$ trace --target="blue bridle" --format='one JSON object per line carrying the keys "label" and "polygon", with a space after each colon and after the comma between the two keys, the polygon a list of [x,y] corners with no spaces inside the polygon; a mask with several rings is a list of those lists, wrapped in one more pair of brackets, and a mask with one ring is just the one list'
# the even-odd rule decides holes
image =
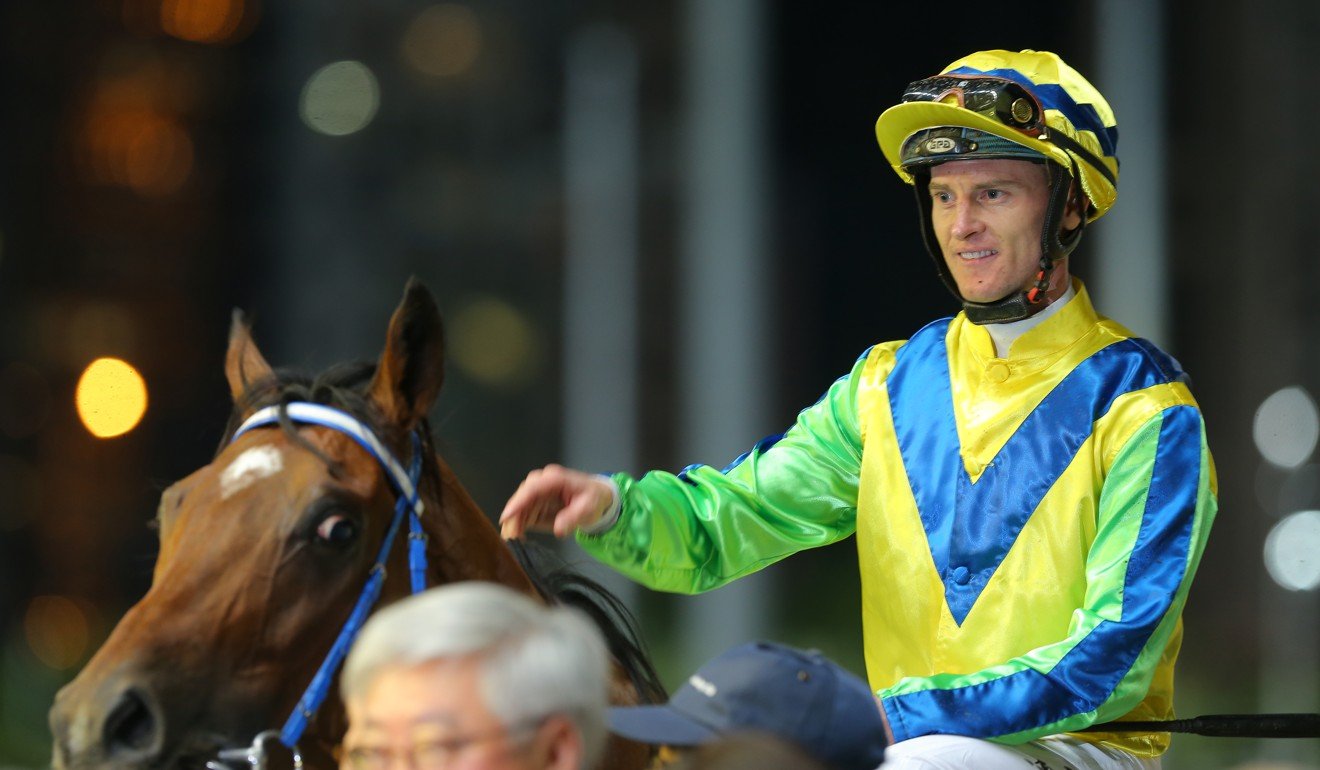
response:
{"label": "blue bridle", "polygon": [[231,442],[249,430],[280,423],[282,414],[294,423],[317,425],[330,428],[350,437],[380,463],[397,494],[395,513],[364,587],[351,614],[320,667],[279,734],[280,743],[297,753],[297,743],[326,697],[335,674],[380,594],[385,577],[385,563],[406,513],[409,522],[408,553],[412,593],[418,593],[426,589],[426,536],[421,527],[420,517],[424,509],[418,490],[422,460],[422,442],[418,430],[412,433],[412,457],[408,472],[365,424],[343,411],[320,404],[304,402],[292,402],[282,406],[266,407],[249,416],[235,432]]}

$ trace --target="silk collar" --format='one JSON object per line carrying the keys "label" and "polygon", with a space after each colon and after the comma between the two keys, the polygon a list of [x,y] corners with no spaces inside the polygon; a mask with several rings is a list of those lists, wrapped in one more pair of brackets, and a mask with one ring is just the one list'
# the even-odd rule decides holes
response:
{"label": "silk collar", "polygon": [[[1094,309],[1084,285],[1078,278],[1072,278],[1072,286],[1075,296],[1069,301],[1060,305],[1056,311],[1019,335],[1012,341],[1007,360],[1034,368],[1033,363],[1046,364],[1094,329],[1099,317]],[[982,362],[997,358],[994,341],[986,328],[968,321],[962,312],[954,320],[955,332],[964,346]]]}

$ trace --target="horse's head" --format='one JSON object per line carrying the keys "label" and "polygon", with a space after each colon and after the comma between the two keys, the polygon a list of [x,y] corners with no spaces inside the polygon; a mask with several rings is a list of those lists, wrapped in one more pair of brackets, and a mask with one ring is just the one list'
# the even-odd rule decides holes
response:
{"label": "horse's head", "polygon": [[[123,619],[76,680],[61,691],[51,712],[56,767],[200,767],[220,748],[248,744],[256,733],[281,726],[329,649],[361,591],[394,512],[396,494],[380,463],[345,433],[283,418],[276,424],[246,431],[230,442],[236,427],[258,409],[296,401],[329,404],[367,424],[394,455],[406,463],[413,454],[412,435],[419,435],[425,455],[418,491],[432,516],[456,504],[473,507],[432,452],[423,425],[442,382],[442,330],[430,292],[412,282],[391,321],[384,351],[375,366],[339,367],[311,380],[278,376],[257,349],[243,320],[235,316],[225,368],[236,408],[225,443],[211,463],[170,487],[162,496],[158,513],[160,551],[149,592]],[[342,716],[333,693],[302,746],[310,765],[329,763],[325,752],[342,731]],[[405,532],[394,551],[384,591],[388,597],[406,594],[407,572],[400,560]],[[445,544],[431,544],[443,561]]]}

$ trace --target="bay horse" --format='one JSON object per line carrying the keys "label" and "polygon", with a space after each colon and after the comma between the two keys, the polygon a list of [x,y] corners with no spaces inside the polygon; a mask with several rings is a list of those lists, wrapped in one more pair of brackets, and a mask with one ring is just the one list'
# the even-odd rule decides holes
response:
{"label": "bay horse", "polygon": [[[160,548],[148,593],[125,615],[76,679],[59,692],[50,713],[54,768],[218,768],[217,755],[231,755],[291,714],[289,724],[301,719],[309,681],[322,680],[324,703],[308,710],[306,728],[294,738],[304,767],[330,769],[347,722],[332,681],[337,660],[317,672],[328,650],[348,645],[335,637],[356,612],[355,600],[363,586],[379,580],[380,605],[404,597],[411,587],[405,543],[422,542],[429,585],[472,579],[494,581],[545,599],[549,584],[525,568],[432,446],[426,418],[443,380],[443,332],[438,310],[430,292],[413,279],[391,319],[384,350],[377,363],[335,366],[313,379],[275,372],[259,351],[241,314],[235,312],[224,369],[235,406],[225,436],[213,461],[164,491],[157,514]],[[608,599],[585,607],[605,632],[616,661],[611,697],[616,703],[655,702],[666,696],[629,622]],[[414,459],[411,491],[357,436],[290,416],[296,407],[306,413],[332,409],[377,437],[383,454]],[[604,761],[609,768],[641,768],[649,762],[649,748],[616,740]],[[400,512],[415,505],[422,533],[393,538]],[[580,601],[591,589],[568,579],[561,594]]]}

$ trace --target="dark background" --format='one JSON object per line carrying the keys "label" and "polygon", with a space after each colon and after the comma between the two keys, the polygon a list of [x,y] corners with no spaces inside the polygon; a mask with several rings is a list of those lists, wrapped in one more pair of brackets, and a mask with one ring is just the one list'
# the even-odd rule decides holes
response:
{"label": "dark background", "polygon": [[[564,208],[561,154],[564,51],[575,30],[606,22],[626,32],[639,52],[641,467],[678,468],[697,460],[720,466],[730,458],[677,457],[676,305],[686,280],[675,273],[681,219],[685,4],[476,0],[464,5],[481,26],[481,49],[459,74],[424,78],[406,66],[399,43],[429,3],[205,0],[98,0],[90,2],[7,2],[0,11],[0,690],[0,763],[33,768],[48,760],[44,713],[57,686],[72,676],[149,582],[155,544],[148,527],[161,488],[209,460],[229,412],[221,361],[232,308],[248,311],[265,355],[276,364],[310,367],[378,354],[388,316],[410,274],[430,284],[449,323],[451,352],[514,343],[524,351],[512,373],[494,377],[454,356],[434,419],[443,453],[492,516],[528,469],[559,459]],[[1252,417],[1263,398],[1285,386],[1320,387],[1317,248],[1312,237],[1320,150],[1314,141],[1320,12],[1311,2],[1165,3],[1161,55],[1167,74],[1167,240],[1166,345],[1192,374],[1220,471],[1221,513],[1189,604],[1179,711],[1315,710],[1316,593],[1284,592],[1263,573],[1264,534],[1284,510],[1317,507],[1314,465],[1287,471],[1263,465],[1252,443]],[[766,251],[771,420],[760,434],[779,432],[872,342],[905,338],[929,319],[955,311],[917,237],[910,189],[898,182],[875,146],[872,123],[909,82],[976,48],[1053,49],[1085,74],[1094,71],[1097,2],[966,9],[894,4],[765,2]],[[776,565],[767,626],[778,639],[818,646],[861,671],[855,559],[850,541]],[[119,439],[94,440],[73,412],[73,387],[84,366],[99,355],[121,355],[143,373],[151,406],[137,429]],[[366,63],[379,79],[380,109],[366,129],[340,138],[311,132],[298,117],[299,92],[317,67],[348,58]],[[1315,747],[1183,738],[1165,767],[1227,767],[1267,756],[1317,766]],[[633,599],[669,682],[689,668],[676,647],[678,599],[643,593]],[[1074,260],[1074,272],[1088,278],[1088,238]],[[494,306],[512,326],[482,325]]]}

